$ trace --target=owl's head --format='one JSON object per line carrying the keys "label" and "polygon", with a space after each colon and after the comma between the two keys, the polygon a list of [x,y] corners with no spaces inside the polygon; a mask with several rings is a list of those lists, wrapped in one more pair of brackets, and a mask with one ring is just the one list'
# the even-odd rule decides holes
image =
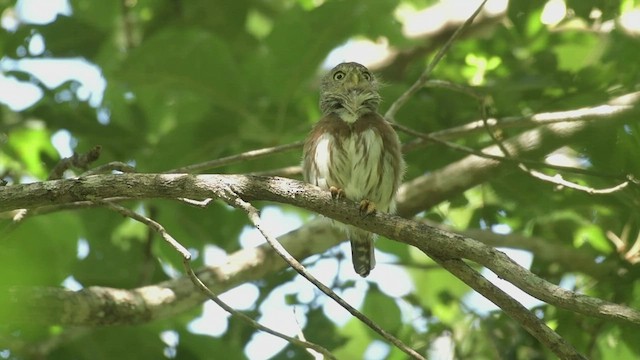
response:
{"label": "owl's head", "polygon": [[347,111],[355,114],[367,111],[376,111],[378,105],[380,101],[380,97],[378,93],[378,83],[374,75],[364,66],[358,63],[352,62],[348,62],[339,64],[323,77],[320,86],[320,105],[321,109],[324,114]]}

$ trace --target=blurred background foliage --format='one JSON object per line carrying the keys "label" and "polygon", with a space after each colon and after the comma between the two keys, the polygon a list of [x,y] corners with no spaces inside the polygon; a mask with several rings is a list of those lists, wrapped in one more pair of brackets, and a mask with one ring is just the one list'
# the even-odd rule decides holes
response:
{"label": "blurred background foliage", "polygon": [[[67,148],[81,153],[101,144],[101,163],[124,160],[143,172],[158,172],[242,152],[302,140],[318,117],[317,90],[319,73],[343,59],[366,63],[384,78],[382,112],[418,77],[437,50],[478,1],[387,0],[241,0],[237,1],[177,0],[70,0],[53,22],[28,22],[20,16],[28,1],[0,0],[0,74],[3,82],[0,91],[0,173],[9,184],[44,180]],[[631,0],[492,1],[480,18],[451,49],[432,77],[470,86],[492,98],[492,116],[517,116],[595,106],[640,88],[640,2]],[[519,171],[497,176],[419,215],[460,230],[479,229],[545,239],[533,254],[531,270],[549,280],[594,296],[640,309],[637,257],[625,256],[640,231],[638,192],[634,187],[610,195],[594,196],[540,182]],[[3,218],[0,239],[0,284],[47,286],[94,285],[129,288],[165,280],[180,269],[177,257],[161,243],[150,240],[144,227],[102,208],[31,217],[15,229]],[[345,292],[368,290],[360,308],[389,331],[424,353],[441,334],[452,334],[458,359],[544,359],[552,356],[514,322],[499,311],[475,307],[468,288],[413,249],[381,239],[379,247],[411,281],[411,292],[395,295],[373,283],[336,276],[334,287]],[[216,337],[196,333],[189,325],[203,313],[200,307],[177,317],[140,326],[92,329],[58,344],[46,353],[48,359],[92,358],[105,359],[212,358],[212,354],[224,354],[224,359],[265,358],[273,354],[245,351],[255,331],[234,319]],[[405,355],[387,345],[357,320],[332,318],[319,295],[302,299],[290,286],[294,272],[287,270],[255,283],[256,301],[243,309],[259,319],[271,310],[260,305],[271,295],[283,296],[301,312],[305,337],[330,349],[341,359],[402,359]],[[194,264],[201,265],[208,244],[229,253],[242,248],[238,238],[248,225],[244,215],[217,203],[204,210],[164,201],[129,204],[134,209],[152,215],[197,256]],[[569,164],[613,176],[629,174],[639,177],[640,129],[634,116],[603,125],[554,152]],[[535,313],[591,359],[627,359],[640,357],[637,331],[615,324],[536,303]],[[465,124],[480,117],[476,100],[443,88],[421,89],[396,116],[396,121],[425,133]],[[75,59],[98,69],[106,88],[90,88],[78,73],[51,86],[46,80],[56,68],[42,75],[23,65],[30,61]],[[17,330],[0,324],[0,358],[29,358],[29,347],[67,330],[59,327]],[[438,145],[407,153],[408,179],[429,173],[466,155]],[[269,170],[299,164],[299,150],[221,168],[215,172],[242,173]],[[567,246],[574,252],[598,259],[586,267],[610,266],[611,271],[587,274],[573,270],[572,260],[549,262],[537,254],[555,250],[545,245]],[[33,86],[41,96],[23,107],[11,105],[9,79],[16,86]],[[566,178],[589,187],[615,186],[611,178],[565,174]],[[480,149],[493,141],[484,133],[456,138],[457,143]],[[275,358],[310,358],[304,351],[287,345]],[[284,213],[306,219],[310,214],[282,206]],[[627,246],[620,249],[610,240],[617,237]],[[505,130],[505,136],[517,135],[522,128]],[[431,17],[417,17],[427,9]]]}

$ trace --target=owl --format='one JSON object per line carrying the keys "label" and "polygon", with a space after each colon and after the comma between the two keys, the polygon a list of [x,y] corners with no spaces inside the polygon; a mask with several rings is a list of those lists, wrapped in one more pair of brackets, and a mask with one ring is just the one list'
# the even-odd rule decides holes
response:
{"label": "owl", "polygon": [[[378,92],[378,83],[375,77],[365,66],[352,62],[338,65],[322,78],[320,89],[320,108],[323,116],[315,125],[306,139],[303,152],[303,172],[305,181],[330,191],[334,198],[346,198],[359,203],[360,212],[365,216],[377,211],[393,213],[395,209],[394,197],[401,182],[405,167],[401,152],[401,145],[396,133],[390,125],[377,111],[381,98]],[[374,247],[374,234],[353,226],[334,223],[344,230],[351,244],[354,270],[362,277],[366,277],[375,266]]]}

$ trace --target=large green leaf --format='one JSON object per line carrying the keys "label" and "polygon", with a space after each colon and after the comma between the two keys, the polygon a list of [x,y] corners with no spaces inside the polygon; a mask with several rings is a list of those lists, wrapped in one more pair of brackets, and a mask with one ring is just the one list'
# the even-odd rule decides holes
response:
{"label": "large green leaf", "polygon": [[228,45],[214,34],[199,29],[175,27],[165,29],[147,40],[139,47],[133,50],[124,62],[117,76],[121,82],[126,83],[133,87],[134,91],[153,91],[168,95],[184,92],[197,94],[202,98],[220,107],[240,114],[244,113],[243,95],[247,86]]}
{"label": "large green leaf", "polygon": [[40,216],[26,219],[19,223],[10,224],[5,221],[3,225],[3,233],[0,237],[1,250],[0,255],[0,283],[4,285],[22,285],[31,284],[60,286],[62,281],[71,274],[71,267],[77,260],[76,254],[77,242],[84,228],[73,213],[59,213],[46,216]]}

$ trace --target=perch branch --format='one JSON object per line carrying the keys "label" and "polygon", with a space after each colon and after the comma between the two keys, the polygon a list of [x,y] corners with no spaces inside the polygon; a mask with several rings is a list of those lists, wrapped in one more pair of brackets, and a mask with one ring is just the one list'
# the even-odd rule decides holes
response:
{"label": "perch branch", "polygon": [[[230,189],[245,201],[264,200],[290,204],[310,210],[345,223],[360,227],[417,247],[435,258],[445,259],[456,258],[469,259],[487,267],[502,278],[512,283],[533,296],[550,304],[590,316],[625,321],[640,325],[640,311],[563,289],[540,278],[518,265],[504,254],[477,241],[396,216],[381,213],[362,219],[354,203],[344,200],[334,201],[328,193],[316,187],[292,179],[255,177],[239,175],[140,174],[123,174],[119,175],[100,175],[79,179],[57,180],[38,183],[15,185],[0,189],[0,210],[12,210],[11,206],[30,208],[46,204],[82,201],[90,197],[101,199],[122,196],[141,199],[157,197],[172,198],[187,197],[196,199],[208,197],[225,189]],[[8,190],[17,195],[10,201],[1,201],[12,198],[5,195]]]}

